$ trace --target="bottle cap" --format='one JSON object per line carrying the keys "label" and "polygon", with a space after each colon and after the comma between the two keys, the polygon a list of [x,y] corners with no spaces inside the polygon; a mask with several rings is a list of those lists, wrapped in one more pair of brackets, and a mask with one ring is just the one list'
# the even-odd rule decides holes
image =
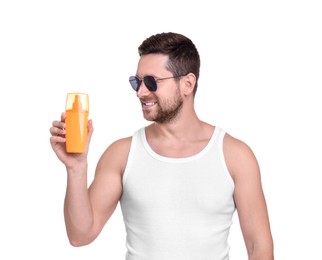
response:
{"label": "bottle cap", "polygon": [[89,112],[89,99],[88,94],[84,93],[80,93],[74,92],[76,93],[69,93],[67,94],[66,105],[66,111],[69,110],[73,111],[74,112]]}

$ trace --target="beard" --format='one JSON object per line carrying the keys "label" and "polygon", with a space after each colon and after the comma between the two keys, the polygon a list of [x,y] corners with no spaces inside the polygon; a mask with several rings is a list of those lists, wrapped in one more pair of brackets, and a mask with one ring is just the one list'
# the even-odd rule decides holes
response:
{"label": "beard", "polygon": [[153,121],[159,123],[168,123],[174,121],[177,117],[183,105],[183,99],[180,94],[179,89],[178,89],[175,96],[171,99],[158,100],[157,104],[156,111],[152,111],[146,112],[144,114],[145,119],[149,121]]}

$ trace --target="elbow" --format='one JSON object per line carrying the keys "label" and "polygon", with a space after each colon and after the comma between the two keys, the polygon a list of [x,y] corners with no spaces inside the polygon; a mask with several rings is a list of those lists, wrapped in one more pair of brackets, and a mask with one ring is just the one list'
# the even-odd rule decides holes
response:
{"label": "elbow", "polygon": [[85,243],[81,241],[69,239],[69,242],[71,246],[76,247],[81,247],[86,245],[89,243]]}
{"label": "elbow", "polygon": [[85,246],[91,243],[94,239],[88,238],[89,237],[75,236],[69,235],[68,237],[70,245],[74,247],[80,247]]}
{"label": "elbow", "polygon": [[260,245],[256,245],[256,244],[249,248],[248,248],[247,252],[248,250],[249,259],[252,260],[259,260],[257,259],[266,260],[274,260],[274,247],[272,242],[268,241],[267,242]]}

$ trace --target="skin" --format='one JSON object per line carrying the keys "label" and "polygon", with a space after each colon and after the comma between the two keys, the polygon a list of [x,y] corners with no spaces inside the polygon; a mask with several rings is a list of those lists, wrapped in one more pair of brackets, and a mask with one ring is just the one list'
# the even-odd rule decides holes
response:
{"label": "skin", "polygon": [[[60,120],[53,121],[50,131],[51,135],[50,140],[52,148],[61,162],[66,166],[67,174],[67,186],[64,207],[64,214],[67,233],[70,243],[74,246],[84,246],[95,240],[113,213],[122,195],[122,178],[128,156],[131,143],[131,137],[120,139],[111,144],[102,155],[97,165],[93,181],[88,188],[87,175],[87,156],[91,137],[94,131],[92,121],[88,122],[88,135],[86,152],[82,154],[69,154],[65,152],[65,114],[63,113]],[[142,105],[143,118],[153,122],[146,129],[147,140],[152,149],[157,153],[163,156],[177,158],[191,156],[201,151],[208,143],[214,130],[214,126],[200,120],[195,112],[193,91],[196,79],[194,74],[190,73],[178,80],[169,79],[158,82],[158,88],[156,92],[150,92],[143,83],[136,94]],[[227,166],[235,185],[234,197],[241,227],[248,254],[249,260],[273,260],[273,241],[271,233],[266,203],[262,188],[258,163],[251,149],[243,142],[227,134],[224,138],[224,154]],[[165,69],[168,58],[164,55],[158,54],[148,54],[140,57],[137,69],[137,76],[141,78],[148,75],[160,78],[172,76],[170,72]],[[166,117],[169,113],[172,117]]]}

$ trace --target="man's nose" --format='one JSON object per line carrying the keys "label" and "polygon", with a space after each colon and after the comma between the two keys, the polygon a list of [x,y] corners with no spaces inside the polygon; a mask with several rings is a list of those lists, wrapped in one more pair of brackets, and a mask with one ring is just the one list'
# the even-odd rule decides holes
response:
{"label": "man's nose", "polygon": [[150,91],[146,86],[144,82],[145,81],[142,81],[137,92],[137,96],[139,97],[148,96],[150,93]]}

